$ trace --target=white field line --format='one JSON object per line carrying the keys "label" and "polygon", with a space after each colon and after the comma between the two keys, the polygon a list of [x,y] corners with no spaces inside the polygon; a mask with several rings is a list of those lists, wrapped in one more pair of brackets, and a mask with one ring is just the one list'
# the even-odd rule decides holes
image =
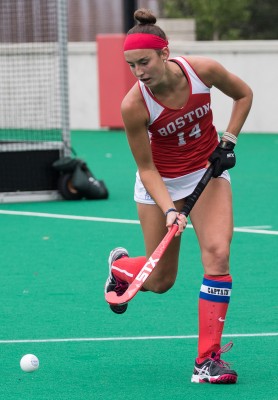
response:
{"label": "white field line", "polygon": [[[97,217],[80,216],[59,214],[42,213],[36,212],[15,211],[7,210],[0,210],[0,214],[5,215],[21,216],[34,217],[47,218],[60,219],[75,220],[86,221],[99,222],[110,223],[131,224],[139,224],[139,220],[121,219]],[[236,232],[271,235],[278,235],[278,231],[261,229],[266,227],[264,226],[260,227],[259,225],[254,227],[235,227],[234,230]],[[191,229],[193,228],[191,224],[187,224],[187,228]]]}
{"label": "white field line", "polygon": [[138,220],[119,219],[109,218],[96,217],[78,216],[72,215],[56,214],[44,213],[34,212],[16,211],[4,210],[0,210],[0,214],[7,215],[24,216],[31,217],[50,218],[57,219],[78,220],[83,221],[104,222],[113,223],[134,224],[139,224]]}
{"label": "white field line", "polygon": [[[0,340],[0,344],[40,343],[51,343],[74,342],[95,342],[118,341],[133,341],[164,340],[182,340],[197,339],[199,335],[188,335],[184,336],[152,336],[118,337],[107,337],[85,338],[60,338],[44,339],[40,339]],[[278,332],[265,332],[265,333],[231,334],[225,334],[221,337],[233,338],[240,337],[244,338],[259,337],[274,337],[278,336]]]}

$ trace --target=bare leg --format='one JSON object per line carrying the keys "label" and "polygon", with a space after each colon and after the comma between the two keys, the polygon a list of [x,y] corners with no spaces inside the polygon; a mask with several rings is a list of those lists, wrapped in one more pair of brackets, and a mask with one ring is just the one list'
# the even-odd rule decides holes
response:
{"label": "bare leg", "polygon": [[[144,289],[158,293],[163,293],[170,289],[173,285],[177,275],[179,255],[181,236],[174,238],[163,256],[149,278],[148,278],[144,284]],[[147,205],[138,203],[138,214],[143,232],[146,251],[146,257],[148,258],[156,248],[167,232],[165,217],[157,205]],[[175,203],[176,208],[180,209],[184,201],[182,200]]]}
{"label": "bare leg", "polygon": [[222,178],[216,178],[210,182],[191,212],[190,217],[199,241],[202,257],[202,261],[204,268],[204,272],[209,275],[223,275],[229,273],[229,264],[230,244],[232,239],[233,225],[231,188],[229,182]]}

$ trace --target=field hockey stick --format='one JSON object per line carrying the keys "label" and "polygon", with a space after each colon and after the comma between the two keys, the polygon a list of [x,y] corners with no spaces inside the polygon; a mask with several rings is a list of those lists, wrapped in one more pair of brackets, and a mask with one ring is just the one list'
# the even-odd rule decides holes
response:
{"label": "field hockey stick", "polygon": [[[144,265],[138,274],[128,288],[122,295],[118,296],[115,291],[111,291],[105,294],[105,298],[107,302],[111,305],[118,305],[129,302],[133,298],[143,285],[145,281],[151,274],[169,245],[178,230],[178,224],[174,223],[170,229]],[[210,165],[197,185],[193,192],[186,198],[186,202],[184,206],[180,212],[187,217],[196,203],[200,196],[203,191],[212,177],[214,168],[213,165]]]}

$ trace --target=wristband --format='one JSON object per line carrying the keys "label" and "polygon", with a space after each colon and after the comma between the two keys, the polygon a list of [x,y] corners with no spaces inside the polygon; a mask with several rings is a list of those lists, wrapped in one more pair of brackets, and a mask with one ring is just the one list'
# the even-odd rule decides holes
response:
{"label": "wristband", "polygon": [[169,208],[165,213],[166,218],[168,214],[168,213],[172,212],[176,212],[178,211],[174,208]]}
{"label": "wristband", "polygon": [[237,141],[237,137],[231,133],[230,133],[226,131],[226,133],[225,131],[222,137],[222,139],[225,139],[235,144],[233,145],[236,145]]}

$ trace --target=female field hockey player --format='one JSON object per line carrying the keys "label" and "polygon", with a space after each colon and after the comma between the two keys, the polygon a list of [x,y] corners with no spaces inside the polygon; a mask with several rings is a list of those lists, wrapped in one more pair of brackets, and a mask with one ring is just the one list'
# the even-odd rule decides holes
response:
{"label": "female field hockey player", "polygon": [[[123,294],[172,225],[177,219],[179,230],[156,267],[143,286],[143,290],[162,294],[173,286],[177,274],[181,237],[187,223],[186,217],[179,213],[187,197],[195,187],[210,163],[215,166],[213,177],[190,213],[190,218],[198,239],[201,252],[204,274],[199,297],[199,323],[198,352],[191,381],[196,382],[225,383],[236,383],[238,374],[228,366],[219,356],[230,349],[232,342],[221,348],[221,338],[231,293],[232,281],[229,265],[230,246],[233,230],[232,200],[230,178],[227,170],[235,166],[234,148],[237,142],[237,138],[250,110],[252,101],[252,91],[246,83],[226,69],[216,61],[209,58],[192,56],[169,58],[168,42],[165,33],[156,25],[156,18],[150,10],[140,9],[133,14],[137,23],[127,34],[124,45],[124,56],[138,82],[133,86],[123,100],[121,110],[129,145],[138,168],[136,178],[134,198],[137,204],[138,213],[144,237],[146,256],[136,257],[129,257],[128,251],[121,246],[112,250],[109,257],[109,275],[105,287],[105,293],[114,290],[119,295]],[[211,106],[210,89],[214,86],[233,100],[231,115],[227,125],[227,129],[220,141],[213,120]],[[126,311],[128,304],[123,304],[116,306],[110,306],[113,312],[120,314]]]}

